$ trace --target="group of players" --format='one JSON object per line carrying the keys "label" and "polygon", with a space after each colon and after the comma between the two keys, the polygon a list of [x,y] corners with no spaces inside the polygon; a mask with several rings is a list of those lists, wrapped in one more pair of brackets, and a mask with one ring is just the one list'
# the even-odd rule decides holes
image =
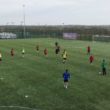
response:
{"label": "group of players", "polygon": [[[70,72],[69,74],[68,70],[67,68],[63,74],[64,82],[64,88],[68,89],[66,88],[68,88],[68,81],[70,78]],[[89,60],[90,64],[92,64],[94,60],[94,57],[91,53],[91,47],[89,45],[87,48],[87,53],[89,56]],[[106,75],[106,63],[104,58],[102,61],[101,68],[102,68],[101,72],[98,73],[101,75]],[[67,55],[67,53],[64,49],[64,53],[66,54],[63,54],[63,64],[67,58],[66,59]]]}
{"label": "group of players", "polygon": [[[87,54],[90,55],[89,58],[90,64],[92,64],[94,60],[94,57],[91,53],[91,49],[89,45],[87,48]],[[99,74],[106,75],[106,63],[104,58],[102,61],[101,68],[102,66],[102,72],[99,72]]]}
{"label": "group of players", "polygon": [[[13,47],[10,51],[10,55],[13,57],[15,54]],[[22,57],[24,57],[25,51],[24,47],[22,50]],[[0,50],[0,63],[2,60],[2,54]]]}
{"label": "group of players", "polygon": [[[68,86],[68,82],[70,78],[70,72],[69,74],[68,70],[67,68],[63,74],[64,84],[64,88],[66,88],[67,90]],[[87,48],[87,53],[89,56],[89,60],[90,64],[92,64],[94,60],[94,57],[91,53],[91,48],[89,45]],[[102,67],[102,72],[100,72],[100,74],[105,75],[106,75],[106,63],[104,59],[103,60],[101,65]],[[55,53],[57,56],[60,52],[60,46],[57,41],[56,43],[55,41]],[[67,58],[67,52],[64,48],[62,55],[62,56],[63,61],[62,61],[65,65]],[[15,55],[13,47],[10,52],[11,56],[13,57]],[[46,47],[44,50],[44,55],[47,56],[48,56],[48,51]],[[23,58],[25,54],[25,50],[23,47],[21,52],[22,56]],[[37,53],[39,53],[39,45],[37,45],[36,48]],[[0,64],[2,60],[2,54],[0,50]]]}

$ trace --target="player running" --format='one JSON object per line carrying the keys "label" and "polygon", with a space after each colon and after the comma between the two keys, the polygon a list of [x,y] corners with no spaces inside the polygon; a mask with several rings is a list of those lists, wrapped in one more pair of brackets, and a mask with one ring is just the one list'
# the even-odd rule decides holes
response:
{"label": "player running", "polygon": [[56,47],[55,51],[56,55],[60,52],[60,46],[56,46]]}
{"label": "player running", "polygon": [[48,55],[48,51],[45,47],[44,51],[44,55],[47,56]]}
{"label": "player running", "polygon": [[64,50],[62,55],[63,59],[63,63],[65,63],[67,59],[67,53],[65,49]]}
{"label": "player running", "polygon": [[68,88],[68,82],[70,78],[70,74],[67,69],[66,69],[64,73],[63,74],[64,84],[64,88],[68,89],[66,88]]}
{"label": "player running", "polygon": [[89,58],[90,64],[92,64],[94,60],[94,56],[92,55],[91,54]]}

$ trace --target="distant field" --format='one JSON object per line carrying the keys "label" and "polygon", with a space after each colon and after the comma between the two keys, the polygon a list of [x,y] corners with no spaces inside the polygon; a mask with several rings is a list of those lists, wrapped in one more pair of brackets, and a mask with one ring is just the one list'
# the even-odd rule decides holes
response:
{"label": "distant field", "polygon": [[[5,40],[0,40],[0,51],[2,52],[3,60],[0,64],[0,110],[110,110],[110,71],[110,44],[108,43],[93,42],[81,41],[77,41],[53,39],[48,39],[39,39]],[[64,48],[68,53],[68,59],[66,64],[63,65],[61,55],[57,56],[55,54],[54,45],[57,40],[62,48],[61,54]],[[63,84],[62,74],[67,67],[71,74],[71,78],[69,84],[69,88],[66,90],[64,89]],[[94,61],[93,65],[90,65],[88,59],[89,57],[86,53],[86,48],[89,44],[92,48],[92,52],[95,57],[95,61]],[[108,72],[107,76],[102,76],[98,74],[101,69],[101,62],[104,57],[107,62],[107,72]],[[44,57],[43,52],[44,48],[48,48],[48,53],[49,51],[48,58]],[[35,48],[38,43],[40,46],[40,52],[38,56],[35,49]],[[21,53],[22,47],[24,47],[26,51],[25,57],[23,59]],[[10,55],[10,51],[13,47],[15,51],[15,56],[12,58]]]}

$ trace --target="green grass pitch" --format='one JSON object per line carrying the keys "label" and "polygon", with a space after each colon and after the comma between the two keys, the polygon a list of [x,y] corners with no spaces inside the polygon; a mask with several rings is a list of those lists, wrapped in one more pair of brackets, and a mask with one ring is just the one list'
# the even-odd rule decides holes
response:
{"label": "green grass pitch", "polygon": [[[110,44],[108,43],[93,42],[83,41],[77,41],[57,39],[50,39],[41,38],[37,39],[7,40],[0,40],[0,49],[2,53],[2,61],[0,64],[0,110],[110,110],[110,73],[109,75],[110,67]],[[68,55],[68,59],[66,63],[67,64],[63,64],[61,55],[56,56],[54,51],[56,41],[58,41],[61,47],[61,53],[66,48]],[[66,68],[70,70],[71,76],[68,89],[64,89],[63,85],[63,81],[62,74]],[[89,57],[86,52],[86,48],[89,44],[92,49],[92,53],[95,57],[94,63],[90,66],[88,59]],[[98,74],[101,70],[101,62],[104,57],[107,63],[107,76],[102,76]],[[48,48],[48,57],[43,56],[43,52],[44,48]],[[35,49],[35,48],[38,43],[40,46],[40,52],[38,56]],[[10,51],[13,47],[15,51],[15,56],[12,58],[10,55]],[[21,51],[24,46],[26,53],[24,58],[22,58]]]}

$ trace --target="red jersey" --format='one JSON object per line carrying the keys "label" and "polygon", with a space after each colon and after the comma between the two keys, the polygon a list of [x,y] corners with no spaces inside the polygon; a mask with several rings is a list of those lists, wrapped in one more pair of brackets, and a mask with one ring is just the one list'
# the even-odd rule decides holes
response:
{"label": "red jersey", "polygon": [[91,55],[89,59],[91,63],[92,61],[93,63],[94,57],[92,55]]}

